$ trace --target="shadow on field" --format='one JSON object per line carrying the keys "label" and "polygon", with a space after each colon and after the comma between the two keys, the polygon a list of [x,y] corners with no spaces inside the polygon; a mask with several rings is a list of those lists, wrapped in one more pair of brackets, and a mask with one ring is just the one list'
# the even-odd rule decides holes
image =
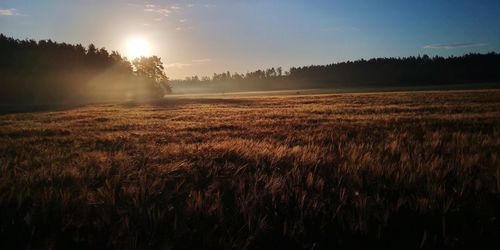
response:
{"label": "shadow on field", "polygon": [[[202,104],[225,105],[251,105],[254,101],[247,99],[212,98],[176,98],[168,97],[161,100],[132,100],[124,102],[117,102],[114,104],[127,108],[135,108],[143,105],[163,108],[167,108],[192,104]],[[4,115],[20,113],[31,113],[46,112],[65,111],[82,107],[96,105],[111,104],[113,103],[99,103],[91,104],[88,103],[84,104],[54,104],[32,105],[0,105],[0,115]]]}
{"label": "shadow on field", "polygon": [[173,97],[175,98],[168,97],[161,100],[149,101],[129,101],[122,104],[123,107],[130,108],[134,108],[139,106],[146,105],[156,107],[163,107],[163,108],[179,106],[194,104],[200,104],[223,105],[249,105],[255,102],[249,99],[242,99],[220,98],[181,98]]}
{"label": "shadow on field", "polygon": [[45,112],[64,111],[72,109],[78,108],[89,105],[87,104],[68,104],[64,105],[58,104],[45,104],[41,105],[0,105],[0,115],[3,115],[19,113],[32,113]]}

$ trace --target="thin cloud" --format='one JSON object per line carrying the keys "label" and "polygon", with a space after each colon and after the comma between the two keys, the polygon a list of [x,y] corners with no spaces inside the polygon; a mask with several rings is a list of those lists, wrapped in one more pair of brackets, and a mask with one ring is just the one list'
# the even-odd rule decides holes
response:
{"label": "thin cloud", "polygon": [[178,5],[174,5],[170,7],[171,10],[176,11],[181,10],[181,7],[177,6]]}
{"label": "thin cloud", "polygon": [[166,68],[173,68],[182,69],[188,67],[194,66],[196,65],[208,63],[212,61],[212,59],[208,58],[203,58],[201,59],[197,59],[190,61],[193,63],[174,63],[168,64],[167,63]]}
{"label": "thin cloud", "polygon": [[146,12],[150,12],[154,13],[167,17],[169,15],[171,11],[169,9],[163,8],[157,8],[153,5],[152,4],[148,4],[144,10]]}
{"label": "thin cloud", "polygon": [[192,64],[186,63],[171,63],[173,64],[168,64],[167,63],[166,68],[172,68],[183,69],[183,68],[192,66]]}
{"label": "thin cloud", "polygon": [[433,44],[424,46],[425,49],[451,49],[466,48],[481,47],[488,46],[488,44],[486,43],[452,43],[448,44]]}
{"label": "thin cloud", "polygon": [[181,10],[181,7],[175,5],[163,7],[158,6],[154,4],[147,2],[146,2],[143,9],[146,12],[157,14],[161,18],[155,18],[155,21],[162,21],[162,17],[167,17],[173,12],[177,12]]}
{"label": "thin cloud", "polygon": [[202,64],[204,63],[207,63],[212,61],[212,59],[208,58],[205,58],[201,59],[191,60],[195,63]]}
{"label": "thin cloud", "polygon": [[13,8],[8,8],[10,9],[0,9],[0,16],[16,16],[20,15],[17,9]]}

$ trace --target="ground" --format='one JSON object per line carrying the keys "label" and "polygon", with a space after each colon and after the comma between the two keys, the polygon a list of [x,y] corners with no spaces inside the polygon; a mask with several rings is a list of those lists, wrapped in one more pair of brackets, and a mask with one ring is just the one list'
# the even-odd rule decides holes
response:
{"label": "ground", "polygon": [[245,96],[173,97],[153,103],[100,104],[50,112],[7,114],[0,116],[0,239],[5,248],[216,248],[271,248],[276,247],[318,249],[335,247],[348,248],[368,246],[390,248],[486,248],[497,241],[500,234],[500,90],[461,90],[381,93],[306,94]]}

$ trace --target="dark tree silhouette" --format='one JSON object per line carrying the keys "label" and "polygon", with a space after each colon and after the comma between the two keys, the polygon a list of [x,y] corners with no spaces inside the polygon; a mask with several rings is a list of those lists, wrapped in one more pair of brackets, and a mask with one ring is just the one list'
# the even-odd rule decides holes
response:
{"label": "dark tree silhouette", "polygon": [[147,79],[151,79],[156,88],[161,89],[158,94],[166,94],[171,92],[169,81],[168,77],[165,75],[163,63],[162,63],[160,58],[156,56],[150,57],[144,57],[138,58],[133,61],[133,64],[135,68],[137,76]]}
{"label": "dark tree silhouette", "polygon": [[305,88],[338,88],[393,87],[440,86],[458,84],[499,83],[500,79],[500,54],[492,52],[487,54],[468,54],[463,56],[446,58],[437,56],[432,58],[426,55],[417,57],[395,58],[375,58],[377,59],[351,61],[320,66],[316,65],[301,67],[293,67],[283,74],[282,68],[275,69],[259,70],[241,75],[236,73],[231,76],[226,73],[214,74],[212,78],[203,77],[203,81],[193,80],[200,78],[196,76],[182,80],[171,81],[176,85],[211,84],[225,90],[259,90]]}
{"label": "dark tree silhouette", "polygon": [[[17,40],[0,34],[0,104],[15,105],[56,104],[75,104],[106,101],[120,101],[132,98],[154,98],[162,96],[171,90],[159,57],[143,58],[134,66],[139,70],[134,70],[133,65],[116,51],[109,52],[103,48],[99,49],[93,44],[89,45],[87,49],[80,45],[72,45],[64,43],[57,43],[50,40],[42,40],[38,42],[31,40]],[[148,71],[151,64],[155,71]]]}

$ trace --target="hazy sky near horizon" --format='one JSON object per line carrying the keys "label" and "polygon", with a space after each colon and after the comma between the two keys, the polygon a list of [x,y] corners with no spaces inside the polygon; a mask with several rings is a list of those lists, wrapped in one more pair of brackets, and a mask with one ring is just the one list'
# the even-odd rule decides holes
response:
{"label": "hazy sky near horizon", "polygon": [[59,42],[78,43],[85,45],[90,43],[126,54],[127,41],[132,37],[140,37],[150,42],[154,54],[159,55],[167,66],[167,75],[172,78],[182,78],[193,75],[211,75],[215,72],[227,71],[244,73],[262,68],[281,66],[285,67],[320,64],[374,57],[396,57],[423,54],[448,56],[474,52],[500,51],[500,0],[151,0],[147,1],[141,0],[0,0],[0,33],[20,39],[51,39]]}

